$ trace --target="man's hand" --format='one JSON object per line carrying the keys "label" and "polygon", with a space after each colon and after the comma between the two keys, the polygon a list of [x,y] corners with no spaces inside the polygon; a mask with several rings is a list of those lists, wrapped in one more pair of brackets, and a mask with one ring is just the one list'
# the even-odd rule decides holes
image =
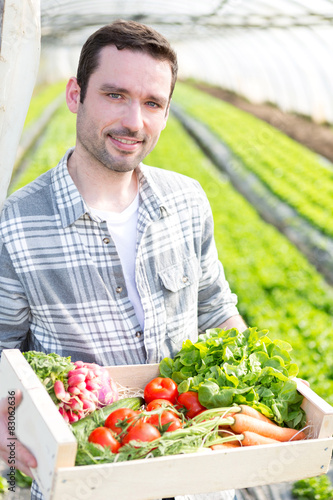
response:
{"label": "man's hand", "polygon": [[22,399],[22,395],[20,391],[16,391],[15,395],[10,395],[6,398],[0,400],[0,458],[6,463],[8,467],[14,467],[32,478],[31,468],[37,467],[37,462],[35,458],[17,439],[15,435],[15,412]]}

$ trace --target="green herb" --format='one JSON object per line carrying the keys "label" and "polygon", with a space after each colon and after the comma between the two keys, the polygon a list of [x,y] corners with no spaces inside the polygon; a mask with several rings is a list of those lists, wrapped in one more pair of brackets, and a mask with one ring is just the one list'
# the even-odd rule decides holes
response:
{"label": "green herb", "polygon": [[57,404],[59,401],[56,397],[54,391],[54,384],[56,380],[62,381],[67,389],[67,375],[69,371],[74,369],[75,365],[71,361],[71,357],[63,357],[55,353],[48,353],[50,354],[34,351],[23,352],[23,355],[39,378],[42,382],[53,401]]}
{"label": "green herb", "polygon": [[292,349],[288,343],[280,340],[271,340],[267,334],[267,330],[259,331],[255,328],[249,328],[242,333],[235,329],[228,330],[212,329],[199,336],[198,341],[194,344],[189,340],[185,341],[182,348],[174,358],[164,358],[160,364],[160,372],[162,376],[170,377],[179,385],[178,389],[180,393],[190,390],[198,392],[200,403],[207,408],[213,408],[230,406],[234,404],[248,404],[279,424],[298,429],[305,425],[305,413],[300,407],[303,397],[297,392],[296,383],[293,379],[298,373],[297,365],[292,362],[289,354]]}
{"label": "green herb", "polygon": [[327,475],[321,475],[321,476],[300,480],[294,483],[292,490],[292,495],[300,500],[331,500],[333,497],[333,487],[331,481]]}

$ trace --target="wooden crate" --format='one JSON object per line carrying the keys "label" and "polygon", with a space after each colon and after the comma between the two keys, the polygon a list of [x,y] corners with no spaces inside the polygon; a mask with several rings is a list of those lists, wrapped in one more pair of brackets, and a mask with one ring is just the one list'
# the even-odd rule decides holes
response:
{"label": "wooden crate", "polygon": [[[23,393],[23,400],[16,410],[15,421],[17,436],[32,452],[37,458],[38,466],[34,474],[46,500],[103,500],[107,498],[118,500],[153,500],[177,495],[212,492],[229,489],[236,489],[295,480],[320,475],[328,471],[333,445],[333,408],[303,383],[298,383],[299,390],[304,396],[303,408],[306,412],[313,438],[304,441],[215,451],[207,450],[201,453],[163,457],[111,464],[75,467],[76,441],[37,377],[20,352],[14,349],[2,351],[0,394],[6,398],[9,391],[19,388]],[[148,381],[158,375],[158,364],[109,367],[110,375],[123,386],[143,388]]]}

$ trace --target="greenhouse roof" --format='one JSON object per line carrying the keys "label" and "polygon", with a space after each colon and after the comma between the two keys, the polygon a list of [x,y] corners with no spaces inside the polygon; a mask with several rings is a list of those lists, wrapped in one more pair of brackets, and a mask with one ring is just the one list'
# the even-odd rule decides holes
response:
{"label": "greenhouse roof", "polygon": [[189,0],[143,0],[139,2],[132,0],[96,0],[92,2],[88,0],[75,1],[71,0],[42,0],[41,4],[42,22],[42,35],[44,39],[75,38],[85,39],[85,34],[87,27],[91,32],[94,27],[119,18],[135,20],[153,26],[162,32],[173,41],[192,39],[197,36],[221,36],[221,29],[225,32],[236,29],[268,29],[277,28],[285,30],[298,27],[306,27],[310,29],[317,27],[332,26],[333,16],[333,4],[331,0],[280,0],[276,2],[269,0],[207,0],[205,2]]}
{"label": "greenhouse roof", "polygon": [[177,50],[181,77],[199,79],[235,92],[253,102],[270,102],[284,110],[310,116],[317,122],[333,122],[333,103],[330,95],[333,84],[333,65],[331,60],[333,51],[333,0],[327,0],[226,0],[208,0],[204,1],[182,0],[143,0],[139,2],[132,0],[56,0],[41,0],[42,45],[47,46],[81,46],[90,34],[100,26],[117,19],[135,20],[154,27],[168,38]]}

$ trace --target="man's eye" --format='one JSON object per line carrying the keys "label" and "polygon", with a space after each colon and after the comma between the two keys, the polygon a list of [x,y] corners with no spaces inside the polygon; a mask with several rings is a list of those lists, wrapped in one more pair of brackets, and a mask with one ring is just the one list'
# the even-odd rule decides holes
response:
{"label": "man's eye", "polygon": [[116,93],[110,93],[108,94],[111,98],[116,99],[120,99],[121,97],[121,95]]}
{"label": "man's eye", "polygon": [[150,101],[146,103],[148,104],[147,105],[150,107],[154,108],[158,108],[160,107],[157,103]]}

